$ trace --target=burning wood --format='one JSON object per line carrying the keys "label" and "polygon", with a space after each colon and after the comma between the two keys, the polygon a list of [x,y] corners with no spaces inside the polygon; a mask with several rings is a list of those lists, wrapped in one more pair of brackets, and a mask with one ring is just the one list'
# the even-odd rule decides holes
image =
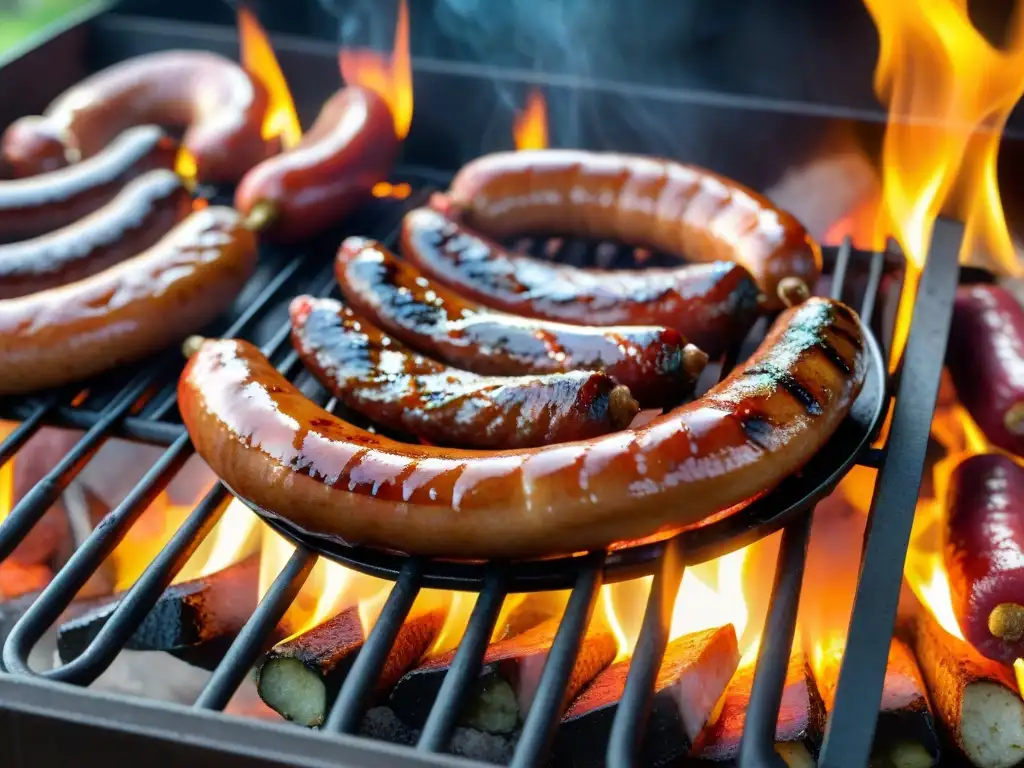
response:
{"label": "burning wood", "polygon": [[[352,607],[313,628],[279,644],[269,651],[257,671],[257,690],[264,702],[286,719],[311,727],[322,724],[331,703],[335,697],[365,640],[365,633],[358,607]],[[384,693],[392,687],[406,670],[430,647],[444,623],[446,610],[433,610],[404,622],[378,681],[378,693]]]}
{"label": "burning wood", "polygon": [[[735,629],[730,625],[683,636],[668,644],[655,684],[655,693],[645,732],[641,761],[645,765],[661,765],[683,757],[712,714],[716,704],[736,669],[739,659]],[[564,717],[554,745],[553,760],[554,765],[604,766],[609,734],[627,678],[630,662],[625,660],[609,667],[596,677],[571,706]]]}
{"label": "burning wood", "polygon": [[[814,759],[820,747],[826,717],[824,703],[817,688],[808,662],[802,651],[795,648],[790,658],[776,727],[775,748],[791,768],[803,768],[814,765]],[[700,762],[715,764],[732,761],[737,757],[749,703],[754,671],[754,663],[744,663],[737,671],[725,691],[717,718],[707,725],[695,741],[691,756]]]}
{"label": "burning wood", "polygon": [[[125,646],[127,650],[171,652],[187,661],[203,666],[218,662],[227,646],[256,608],[259,571],[259,556],[253,556],[211,575],[169,586]],[[60,626],[57,636],[57,646],[61,659],[66,662],[79,656],[98,634],[118,605],[119,596],[102,600],[98,607]]]}
{"label": "burning wood", "polygon": [[[490,733],[510,733],[516,728],[529,709],[558,627],[559,619],[550,619],[520,634],[490,645],[483,658],[483,667],[475,687],[469,695],[460,721],[462,725]],[[455,655],[453,650],[430,659],[401,678],[390,696],[390,706],[403,721],[414,726],[423,725]],[[566,704],[589,682],[611,663],[616,654],[617,647],[615,637],[607,630],[591,628],[583,640],[568,686]]]}

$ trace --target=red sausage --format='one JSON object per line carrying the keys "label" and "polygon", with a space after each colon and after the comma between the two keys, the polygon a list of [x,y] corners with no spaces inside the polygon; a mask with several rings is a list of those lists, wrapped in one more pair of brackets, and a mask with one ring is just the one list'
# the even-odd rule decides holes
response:
{"label": "red sausage", "polygon": [[495,242],[473,233],[439,211],[423,208],[408,212],[402,224],[402,253],[427,274],[479,303],[517,315],[585,325],[658,325],[674,329],[714,358],[742,338],[757,317],[759,290],[749,274],[741,265],[720,261],[668,269],[622,270],[609,271],[574,267],[511,253]]}
{"label": "red sausage", "polygon": [[521,448],[588,438],[627,427],[640,409],[627,390],[603,373],[581,371],[514,377],[485,377],[449,367],[411,351],[335,300],[299,296],[290,305],[293,344],[308,369],[344,404],[383,426],[415,435],[437,445],[486,448]]}
{"label": "red sausage", "polygon": [[102,207],[118,194],[125,183],[142,174],[157,168],[169,169],[173,166],[178,148],[176,143],[155,126],[141,126],[127,131],[116,139],[103,151],[73,166],[26,179],[0,181],[0,241],[18,240],[49,232],[72,223]]}
{"label": "red sausage", "polygon": [[99,153],[121,132],[142,122],[184,128],[183,143],[196,161],[198,180],[213,183],[236,183],[247,170],[267,156],[273,146],[260,135],[269,100],[263,87],[234,62],[211,52],[182,50],[140,55],[94,74],[68,90],[49,106],[42,117],[25,117],[9,126],[0,144],[5,159],[19,176],[38,174]]}
{"label": "red sausage", "polygon": [[948,347],[947,364],[960,400],[991,442],[1004,450],[1024,456],[1024,309],[1009,291],[996,285],[969,285],[958,288],[955,300]]}
{"label": "red sausage", "polygon": [[107,205],[77,222],[37,238],[0,246],[0,299],[14,298],[79,280],[97,273],[152,246],[192,210],[192,194],[178,175],[168,170],[154,170],[132,181]]}
{"label": "red sausage", "polygon": [[264,161],[247,173],[236,191],[235,207],[247,215],[253,214],[254,208],[263,207],[271,218],[267,230],[268,237],[283,241],[292,241],[311,236],[341,221],[356,207],[367,199],[374,184],[387,177],[398,153],[399,143],[394,132],[392,113],[386,101],[373,91],[356,86],[348,86],[339,91],[325,104],[313,126],[294,149]]}
{"label": "red sausage", "polygon": [[104,370],[137,360],[198,330],[228,307],[255,267],[256,245],[253,234],[243,227],[240,215],[230,207],[209,207],[193,213],[153,247],[135,257],[79,282],[0,303],[0,394],[20,393],[84,379]]}
{"label": "red sausage", "polygon": [[434,283],[374,241],[354,237],[345,239],[336,259],[336,275],[342,293],[353,308],[407,344],[448,363],[476,373],[506,375],[564,372],[575,370],[602,370],[628,389],[644,407],[662,407],[677,404],[690,395],[709,358],[672,329],[647,326],[598,328],[527,319],[484,309],[462,300],[458,295]]}
{"label": "red sausage", "polygon": [[838,302],[814,298],[782,314],[757,352],[706,395],[640,427],[589,440],[531,449],[476,451],[403,444],[356,428],[310,402],[249,343],[236,340],[206,340],[193,355],[179,380],[179,408],[197,452],[235,493],[256,506],[307,531],[347,541],[418,554],[472,558],[533,557],[604,548],[614,542],[670,534],[769,491],[800,468],[826,443],[849,409],[865,378],[864,331],[854,312]]}
{"label": "red sausage", "polygon": [[[449,190],[450,201],[468,225],[496,238],[521,233],[575,235],[620,241],[700,261],[733,261],[745,267],[757,281],[770,307],[780,307],[779,284],[787,276],[803,283],[803,290],[813,287],[821,269],[820,248],[792,215],[779,209],[758,193],[705,169],[669,161],[628,155],[570,150],[537,150],[486,155],[468,164],[458,173]],[[783,283],[783,293],[800,283]]]}
{"label": "red sausage", "polygon": [[946,500],[947,522],[945,556],[956,617],[966,639],[985,656],[1009,664],[1024,654],[1024,505],[1024,468],[1000,453],[969,456],[957,466],[950,477]]}

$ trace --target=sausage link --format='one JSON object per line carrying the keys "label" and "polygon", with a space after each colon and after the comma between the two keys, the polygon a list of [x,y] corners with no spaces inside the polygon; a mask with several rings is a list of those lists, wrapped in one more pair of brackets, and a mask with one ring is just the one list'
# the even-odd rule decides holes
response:
{"label": "sausage link", "polygon": [[164,51],[138,56],[96,73],[66,91],[49,106],[42,117],[32,116],[20,119],[7,128],[0,145],[6,161],[19,176],[35,175],[99,153],[122,131],[144,122],[185,129],[183,143],[195,160],[198,180],[213,183],[236,183],[246,171],[269,154],[272,146],[260,135],[269,100],[263,86],[234,62],[207,51]]}
{"label": "sausage link", "polygon": [[232,208],[212,207],[194,212],[153,247],[135,257],[79,282],[15,299],[0,301],[0,394],[20,393],[84,379],[103,370],[137,360],[199,329],[228,307],[255,267],[256,245],[253,234],[242,226],[241,216]]}
{"label": "sausage link", "polygon": [[676,330],[649,326],[597,328],[516,317],[475,306],[423,276],[409,264],[398,259],[379,243],[359,238],[347,238],[336,259],[336,275],[342,292],[352,307],[408,345],[455,366],[481,374],[504,375],[553,373],[579,369],[603,371],[628,389],[643,407],[661,407],[678,403],[693,391],[696,380],[707,362],[707,354],[687,342]]}
{"label": "sausage link", "polygon": [[49,232],[72,223],[102,207],[118,194],[126,182],[152,170],[173,168],[178,147],[177,143],[156,126],[141,126],[125,132],[100,153],[73,166],[25,179],[0,180],[0,241],[13,241]]}
{"label": "sausage link", "polygon": [[311,403],[247,341],[207,340],[192,357],[179,380],[179,404],[184,422],[198,453],[238,496],[310,533],[415,554],[476,558],[531,557],[599,549],[616,542],[670,534],[763,494],[800,469],[824,445],[845,416],[864,381],[867,363],[862,325],[850,309],[829,299],[812,299],[782,314],[756,353],[706,395],[640,427],[584,441],[521,450],[475,451],[404,444],[358,429]]}
{"label": "sausage link", "polygon": [[[374,184],[387,178],[398,152],[399,143],[394,132],[392,112],[386,101],[373,91],[355,86],[349,86],[339,91],[325,104],[313,126],[293,149],[263,161],[246,174],[236,191],[235,207],[247,215],[270,216],[266,232],[271,239],[287,242],[312,236],[337,223],[368,198]],[[267,213],[253,214],[262,207]]]}
{"label": "sausage link", "polygon": [[745,267],[756,279],[770,307],[777,308],[784,303],[779,295],[780,282],[787,277],[801,281],[805,289],[814,285],[821,268],[821,250],[797,220],[754,191],[707,170],[674,162],[630,155],[569,150],[540,150],[490,154],[469,163],[458,173],[449,190],[451,202],[468,225],[498,238],[522,232],[575,235],[620,241],[702,261],[733,261]]}
{"label": "sausage link", "polygon": [[484,448],[522,448],[589,438],[627,427],[640,409],[625,387],[617,386],[607,374],[581,371],[513,377],[485,377],[446,366],[411,351],[335,300],[299,296],[290,305],[293,344],[308,369],[347,406],[383,426],[413,434],[437,445]]}
{"label": "sausage link", "polygon": [[155,170],[134,180],[107,205],[75,223],[38,238],[0,246],[0,299],[14,298],[80,280],[103,270],[152,246],[192,210],[192,194],[178,175],[168,170]]}
{"label": "sausage link", "polygon": [[623,270],[611,271],[571,267],[511,253],[497,243],[467,230],[459,223],[434,209],[422,208],[408,212],[402,223],[402,253],[427,274],[477,302],[517,315],[588,325],[659,325],[675,329],[714,358],[719,356],[729,345],[743,338],[756,318],[759,306],[759,290],[748,272],[737,264],[722,261],[667,269]]}

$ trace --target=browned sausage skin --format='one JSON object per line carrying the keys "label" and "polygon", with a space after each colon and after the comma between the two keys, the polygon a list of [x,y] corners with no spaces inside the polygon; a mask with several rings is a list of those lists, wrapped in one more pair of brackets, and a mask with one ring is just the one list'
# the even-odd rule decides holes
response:
{"label": "browned sausage skin", "polygon": [[867,363],[862,326],[852,310],[832,300],[812,299],[782,314],[756,354],[701,398],[637,428],[589,440],[533,449],[482,452],[403,444],[360,430],[307,401],[250,343],[234,340],[206,341],[192,357],[179,382],[179,403],[185,425],[199,453],[237,495],[305,530],[351,542],[420,554],[473,558],[541,556],[607,547],[610,543],[672,532],[745,502],[777,486],[822,447],[844,417],[864,381]]}
{"label": "browned sausage skin", "polygon": [[253,234],[242,226],[241,216],[232,208],[211,207],[193,213],[154,246],[138,256],[78,282],[15,299],[0,301],[0,394],[20,393],[83,379],[109,368],[136,360],[201,328],[228,307],[255,267],[256,245]]}
{"label": "browned sausage skin", "polygon": [[455,369],[414,353],[336,300],[299,296],[290,305],[293,344],[308,369],[347,406],[383,426],[415,435],[433,444],[483,448],[522,448],[593,437],[627,427],[640,409],[625,387],[617,386],[607,374],[581,371],[513,377],[486,377]]}
{"label": "browned sausage skin", "polygon": [[118,194],[126,182],[153,169],[173,167],[178,149],[178,144],[156,126],[139,126],[123,133],[101,152],[73,166],[25,179],[0,180],[0,241],[12,241],[51,232],[72,223],[102,207]]}
{"label": "browned sausage skin", "polygon": [[56,169],[76,159],[89,157],[103,150],[121,132],[142,122],[185,128],[183,143],[196,161],[198,180],[213,183],[236,183],[248,169],[267,156],[272,146],[261,137],[262,125],[267,107],[267,96],[263,87],[236,63],[218,55],[202,51],[168,51],[138,56],[110,67],[79,82],[50,105],[42,117],[27,117],[13,123],[4,134],[1,145],[5,160],[20,177]]}
{"label": "browned sausage skin", "polygon": [[755,320],[759,309],[759,290],[746,269],[734,263],[721,261],[667,269],[605,270],[578,268],[511,253],[497,243],[472,232],[445,214],[426,207],[407,213],[402,226],[402,253],[428,275],[479,303],[520,316],[587,325],[657,325],[675,329],[711,356],[718,357],[729,345],[741,339]]}
{"label": "browned sausage skin", "polygon": [[627,388],[643,407],[660,407],[677,404],[693,391],[696,380],[707,362],[707,356],[672,329],[648,326],[598,328],[523,318],[486,309],[463,300],[459,295],[429,280],[407,262],[403,262],[374,240],[348,237],[337,254],[336,274],[342,294],[354,309],[402,341],[452,365],[481,374],[513,375],[564,372],[578,369],[603,371]]}
{"label": "browned sausage skin", "polygon": [[671,161],[629,155],[571,150],[538,150],[490,154],[471,162],[458,173],[449,190],[450,201],[466,224],[496,238],[521,233],[578,235],[620,241],[702,261],[733,261],[745,267],[756,279],[770,306],[780,307],[779,286],[784,277],[796,278],[807,287],[813,287],[821,268],[820,249],[798,221],[755,192],[707,170]]}
{"label": "browned sausage skin", "polygon": [[392,111],[383,97],[370,90],[349,85],[337,92],[323,107],[315,123],[294,148],[264,161],[248,172],[240,183],[235,196],[235,207],[248,216],[265,216],[269,220],[264,232],[272,239],[288,242],[314,235],[340,221],[368,198],[374,184],[387,177],[398,153],[399,143],[394,132]]}
{"label": "browned sausage skin", "polygon": [[154,170],[128,184],[110,203],[77,222],[37,238],[0,246],[0,299],[14,298],[80,280],[103,270],[152,246],[192,210],[191,192],[178,175],[168,170]]}

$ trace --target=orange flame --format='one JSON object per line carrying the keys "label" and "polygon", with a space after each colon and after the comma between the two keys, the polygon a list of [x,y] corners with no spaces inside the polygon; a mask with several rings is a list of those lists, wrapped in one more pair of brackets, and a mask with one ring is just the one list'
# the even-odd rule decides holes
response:
{"label": "orange flame", "polygon": [[345,83],[367,88],[379,94],[391,108],[396,136],[401,140],[407,137],[413,115],[413,92],[409,37],[409,24],[406,0],[400,0],[391,58],[370,49],[347,49],[343,47],[339,52],[339,65]]}
{"label": "orange flame", "polygon": [[1024,91],[1024,14],[1014,14],[1006,50],[995,49],[971,23],[965,0],[864,0],[880,33],[880,52],[875,75],[875,90],[890,108],[882,155],[883,199],[878,218],[879,232],[891,233],[900,244],[908,260],[907,279],[899,309],[891,359],[892,368],[898,363],[906,340],[918,278],[929,249],[936,217],[949,205],[967,224],[961,259],[986,262],[1003,271],[1016,274],[1020,271],[1003,213],[996,176],[996,160],[1000,135],[1009,113]]}
{"label": "orange flame", "polygon": [[374,184],[371,190],[371,194],[377,198],[388,198],[401,200],[408,198],[412,190],[410,184],[404,182],[396,184],[392,184],[386,181],[381,181]]}
{"label": "orange flame", "polygon": [[197,176],[197,166],[195,158],[189,150],[182,144],[179,148],[175,158],[174,171],[189,184],[194,184]]}
{"label": "orange flame", "polygon": [[548,124],[546,103],[543,95],[539,89],[532,89],[528,95],[525,109],[517,113],[513,127],[513,132],[515,147],[519,150],[545,149],[549,146],[548,133]]}
{"label": "orange flame", "polygon": [[301,138],[302,132],[291,93],[265,31],[251,12],[240,4],[238,12],[242,64],[246,71],[259,80],[267,91],[269,104],[262,128],[262,135],[265,140],[279,139],[284,150],[296,145]]}

